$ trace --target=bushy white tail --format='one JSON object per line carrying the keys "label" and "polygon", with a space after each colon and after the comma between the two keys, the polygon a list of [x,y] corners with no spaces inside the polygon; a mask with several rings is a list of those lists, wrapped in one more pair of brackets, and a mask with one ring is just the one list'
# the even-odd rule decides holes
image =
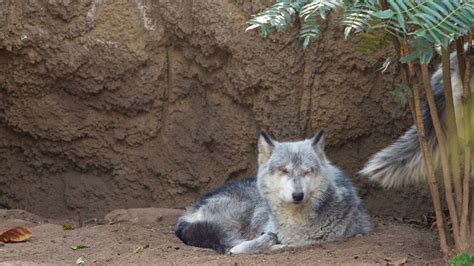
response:
{"label": "bushy white tail", "polygon": [[[370,180],[378,183],[387,188],[399,187],[422,182],[425,178],[426,174],[426,170],[422,155],[421,149],[415,126],[412,126],[407,132],[394,143],[372,156],[360,173],[369,177]],[[435,165],[438,161],[437,142],[435,138],[429,138],[428,140],[435,159]]]}
{"label": "bushy white tail", "polygon": [[[417,133],[416,127],[412,126],[408,131],[393,144],[380,151],[371,157],[365,166],[360,172],[363,175],[387,188],[398,187],[419,183],[424,181],[426,177],[426,169]],[[459,122],[462,117],[461,98],[463,89],[458,69],[457,58],[455,52],[451,57],[451,71],[453,95],[456,112],[456,117]],[[424,102],[422,111],[423,119],[427,140],[433,155],[435,169],[437,168],[439,159],[438,143],[431,118],[428,104]],[[439,69],[434,74],[431,81],[433,93],[439,116],[444,124],[445,122],[445,101],[441,69]],[[471,75],[471,90],[474,90],[474,56],[471,56],[473,68]]]}

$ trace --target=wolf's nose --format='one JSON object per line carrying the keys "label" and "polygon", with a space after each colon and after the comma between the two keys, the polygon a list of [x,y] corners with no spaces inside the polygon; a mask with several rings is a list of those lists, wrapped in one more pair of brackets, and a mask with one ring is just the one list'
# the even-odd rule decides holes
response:
{"label": "wolf's nose", "polygon": [[292,197],[295,202],[299,202],[303,200],[304,196],[304,193],[302,192],[294,192],[293,194],[292,192]]}

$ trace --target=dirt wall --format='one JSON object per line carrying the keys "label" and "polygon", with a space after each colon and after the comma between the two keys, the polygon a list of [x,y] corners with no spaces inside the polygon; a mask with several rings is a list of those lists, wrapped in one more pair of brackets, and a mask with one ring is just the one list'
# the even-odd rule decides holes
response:
{"label": "dirt wall", "polygon": [[246,19],[272,1],[113,0],[37,0],[0,0],[0,207],[24,209],[47,216],[75,215],[79,212],[89,215],[101,215],[112,209],[134,207],[183,207],[199,195],[230,179],[254,175],[256,168],[256,138],[260,130],[265,130],[278,139],[295,139],[309,136],[321,128],[327,129],[328,152],[331,159],[353,176],[371,213],[413,215],[429,210],[430,202],[426,190],[383,191],[356,178],[354,174],[371,154],[386,145],[408,127],[410,117],[395,104],[389,92],[398,81],[396,68],[383,75],[377,71],[384,59],[384,54],[359,54],[355,50],[356,39],[344,41],[336,19],[331,19],[320,38],[304,51],[297,37],[297,31],[292,30],[263,39],[256,32],[244,33]]}

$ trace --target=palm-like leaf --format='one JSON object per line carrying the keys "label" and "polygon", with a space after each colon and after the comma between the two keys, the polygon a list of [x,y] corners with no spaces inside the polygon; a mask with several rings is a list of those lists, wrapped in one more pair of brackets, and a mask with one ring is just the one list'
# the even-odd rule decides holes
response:
{"label": "palm-like leaf", "polygon": [[342,15],[342,25],[345,26],[344,35],[346,39],[347,39],[352,31],[356,32],[362,32],[368,30],[370,27],[370,22],[373,18],[373,13],[376,12],[378,0],[356,0],[350,5],[346,5],[346,6]]}
{"label": "palm-like leaf", "polygon": [[320,27],[318,23],[317,16],[315,15],[311,15],[307,17],[306,18],[301,25],[300,34],[300,38],[303,39],[303,47],[306,48],[309,44],[312,39],[313,38],[317,36],[321,31]]}
{"label": "palm-like leaf", "polygon": [[301,26],[300,37],[304,40],[303,45],[305,49],[307,47],[311,39],[321,32],[320,27],[318,23],[318,18],[326,19],[329,12],[330,12],[343,4],[343,0],[314,0],[309,3],[303,6],[299,14],[302,22]]}
{"label": "palm-like leaf", "polygon": [[261,27],[261,34],[265,37],[268,35],[270,27],[275,27],[279,31],[281,31],[291,24],[294,15],[299,13],[305,2],[304,0],[281,0],[257,14],[251,19],[246,23],[250,25],[246,28],[246,31]]}
{"label": "palm-like leaf", "polygon": [[303,6],[299,14],[301,18],[305,19],[312,16],[319,16],[324,19],[326,19],[328,13],[333,10],[342,5],[344,1],[340,0],[313,0],[304,6]]}
{"label": "palm-like leaf", "polygon": [[300,38],[304,39],[303,46],[307,47],[311,39],[320,33],[320,27],[318,23],[319,18],[325,19],[327,17],[328,13],[342,5],[343,1],[341,0],[279,0],[277,3],[257,14],[247,22],[249,25],[246,30],[251,30],[257,28],[261,28],[262,35],[267,36],[271,27],[277,28],[277,31],[281,31],[291,24],[294,18],[294,15],[298,15],[301,19],[301,25]]}
{"label": "palm-like leaf", "polygon": [[[399,26],[406,34],[410,36],[423,38],[433,44],[446,47],[454,40],[466,34],[470,29],[474,27],[474,0],[463,1],[457,0],[445,0],[441,1],[425,0],[423,1],[419,0],[415,1],[409,0],[387,0],[392,11],[392,16],[396,18]],[[416,30],[410,31],[411,27]]]}
{"label": "palm-like leaf", "polygon": [[423,62],[429,62],[433,54],[433,46],[438,45],[446,47],[453,41],[466,34],[474,27],[474,0],[386,0],[384,10],[379,0],[277,0],[277,3],[261,12],[248,21],[249,26],[246,30],[261,28],[263,37],[269,34],[269,29],[273,27],[280,31],[292,24],[294,17],[299,16],[301,21],[300,36],[303,40],[304,48],[308,45],[311,39],[321,32],[318,20],[327,18],[328,13],[343,5],[342,23],[345,28],[344,34],[346,38],[353,32],[384,31],[389,33],[401,40],[409,41],[412,52],[402,61],[419,59]]}

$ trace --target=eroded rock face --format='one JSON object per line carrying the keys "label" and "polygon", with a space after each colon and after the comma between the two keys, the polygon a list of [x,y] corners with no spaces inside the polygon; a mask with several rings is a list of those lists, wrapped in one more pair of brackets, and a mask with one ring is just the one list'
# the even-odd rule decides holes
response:
{"label": "eroded rock face", "polygon": [[[184,207],[200,194],[214,188],[229,179],[254,175],[256,168],[256,139],[260,130],[266,130],[277,139],[295,139],[310,136],[320,128],[327,129],[329,157],[352,175],[358,170],[370,154],[386,145],[409,125],[409,116],[394,103],[389,91],[398,82],[395,68],[383,75],[376,71],[384,59],[384,53],[365,55],[354,52],[356,40],[344,41],[336,19],[329,21],[324,34],[304,51],[294,29],[262,40],[257,32],[245,33],[245,21],[254,13],[272,1],[115,0],[62,0],[14,1],[0,0],[0,207],[21,208],[48,216],[72,215],[79,211],[91,215],[102,215],[111,209],[135,207]],[[430,205],[426,194],[413,200],[397,192],[381,192],[362,181],[357,181],[369,209],[378,214],[416,212]],[[403,207],[411,200],[410,208]]]}

